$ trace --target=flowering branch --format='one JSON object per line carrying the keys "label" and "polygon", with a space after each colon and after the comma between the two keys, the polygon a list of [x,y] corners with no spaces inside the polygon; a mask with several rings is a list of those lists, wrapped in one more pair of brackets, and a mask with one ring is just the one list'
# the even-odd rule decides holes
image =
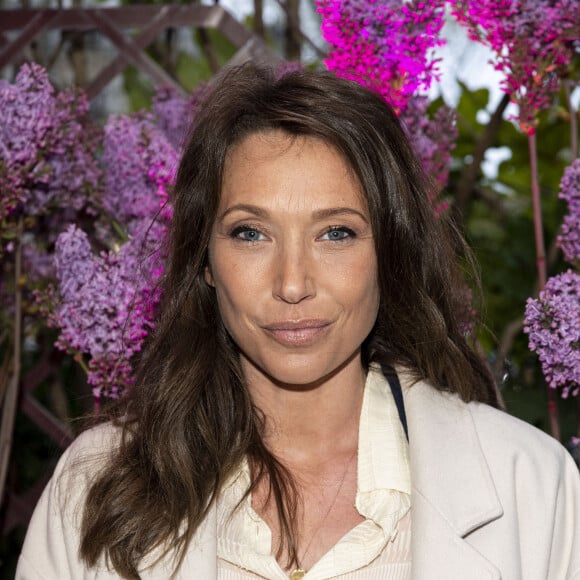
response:
{"label": "flowering branch", "polygon": [[537,114],[551,105],[553,94],[559,91],[561,78],[565,76],[574,55],[574,41],[580,37],[580,13],[576,0],[448,0],[452,7],[452,13],[459,22],[467,28],[469,37],[490,47],[495,54],[493,64],[504,76],[500,86],[520,108],[517,117],[520,129],[527,134],[533,133],[537,124]]}

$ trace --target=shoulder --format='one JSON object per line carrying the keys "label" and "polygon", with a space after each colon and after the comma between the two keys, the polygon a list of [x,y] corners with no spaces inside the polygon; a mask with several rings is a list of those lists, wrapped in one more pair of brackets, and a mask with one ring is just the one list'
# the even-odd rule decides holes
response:
{"label": "shoulder", "polygon": [[51,513],[57,514],[64,520],[78,527],[87,491],[113,456],[121,441],[122,429],[109,423],[104,423],[81,433],[65,451],[59,460],[51,479],[39,501],[39,506],[45,505]]}
{"label": "shoulder", "polygon": [[478,402],[464,402],[455,394],[439,391],[425,381],[420,381],[405,388],[405,405],[408,410],[410,433],[420,445],[447,457],[453,462],[460,449],[468,457],[482,452],[488,465],[495,477],[508,479],[515,476],[532,477],[540,485],[555,486],[563,473],[572,473],[572,477],[578,478],[578,471],[569,453],[558,441],[535,427],[505,412]]}
{"label": "shoulder", "polygon": [[478,402],[463,403],[472,417],[483,444],[500,444],[505,453],[516,454],[525,453],[540,456],[544,458],[552,457],[557,458],[563,457],[566,451],[560,443],[545,432],[518,418],[506,412]]}
{"label": "shoulder", "polygon": [[[481,446],[503,508],[505,524],[510,533],[518,530],[521,546],[540,546],[550,554],[548,578],[577,578],[580,573],[580,473],[570,454],[557,440],[529,424],[501,411],[479,403],[467,403],[465,407],[473,419]],[[509,526],[509,521],[518,523]]]}
{"label": "shoulder", "polygon": [[65,451],[59,460],[52,479],[58,487],[73,485],[81,479],[87,482],[93,479],[95,474],[103,468],[113,455],[120,444],[123,428],[115,426],[110,423],[104,423],[81,433]]}
{"label": "shoulder", "polygon": [[473,402],[465,405],[473,419],[484,452],[493,458],[498,455],[502,463],[509,462],[515,469],[522,468],[524,463],[533,464],[538,472],[562,474],[570,465],[574,465],[571,456],[561,443],[543,431],[505,412],[480,403]]}
{"label": "shoulder", "polygon": [[[91,575],[87,571],[78,556],[81,523],[86,493],[99,474],[113,455],[120,442],[122,429],[107,423],[84,432],[75,440],[63,454],[50,481],[46,487],[36,507],[28,528],[16,574],[17,580],[27,580],[31,578],[53,579],[62,578],[81,578],[96,577],[96,573]],[[110,578],[104,573],[103,578]]]}
{"label": "shoulder", "polygon": [[576,501],[580,500],[580,473],[569,452],[553,437],[531,425],[507,413],[480,403],[469,403],[465,406],[473,419],[477,431],[480,444],[496,480],[511,477],[514,484],[538,493],[542,490],[551,490],[557,496],[561,491],[563,486],[570,490],[577,496]]}

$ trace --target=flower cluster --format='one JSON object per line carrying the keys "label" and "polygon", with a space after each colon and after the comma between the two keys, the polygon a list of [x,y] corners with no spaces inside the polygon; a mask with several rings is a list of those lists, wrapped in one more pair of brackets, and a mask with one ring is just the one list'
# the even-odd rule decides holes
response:
{"label": "flower cluster", "polygon": [[129,225],[133,220],[150,219],[158,213],[160,205],[158,193],[158,183],[150,177],[150,169],[155,166],[157,174],[172,174],[177,164],[177,152],[164,135],[157,127],[152,116],[144,113],[130,116],[111,117],[106,125],[103,146],[103,163],[106,168],[105,185],[102,201],[103,207],[109,215],[122,224]]}
{"label": "flower cluster", "polygon": [[[0,81],[0,105],[4,119],[0,127],[0,218],[8,228],[15,224],[14,215],[23,216],[24,231],[21,239],[26,288],[35,299],[34,311],[40,313],[51,326],[59,329],[58,347],[70,353],[85,367],[96,398],[118,396],[132,383],[135,357],[153,323],[154,312],[159,299],[158,281],[163,272],[162,248],[171,211],[167,202],[168,192],[174,181],[178,150],[171,140],[176,128],[187,126],[195,106],[196,95],[172,115],[159,109],[156,114],[141,113],[110,118],[104,129],[98,129],[89,121],[88,104],[82,93],[73,91],[56,92],[42,67],[33,64],[22,67],[14,83]],[[0,265],[4,272],[10,272],[14,244],[6,237],[4,260]]]}
{"label": "flower cluster", "polygon": [[181,96],[171,87],[163,87],[158,90],[152,100],[152,110],[157,126],[176,150],[181,150],[184,146],[190,128],[201,105],[211,92],[211,86],[207,83],[200,83],[188,98]]}
{"label": "flower cluster", "polygon": [[444,1],[425,2],[420,0],[317,0],[317,8],[322,17],[322,34],[331,47],[325,65],[340,76],[353,80],[378,92],[401,116],[411,141],[427,175],[431,176],[438,190],[432,194],[435,211],[439,215],[448,205],[435,199],[447,182],[451,157],[457,135],[455,116],[449,108],[443,105],[430,120],[427,112],[428,100],[425,96],[417,96],[417,92],[428,89],[432,81],[438,78],[437,62],[432,51],[445,42],[440,36],[444,20]]}
{"label": "flower cluster", "polygon": [[524,331],[529,335],[529,347],[538,354],[545,377],[552,388],[562,388],[562,396],[578,395],[580,388],[580,275],[570,270],[549,279],[544,290],[540,294],[538,299],[529,298],[526,306]]}
{"label": "flower cluster", "polygon": [[458,136],[458,130],[456,124],[456,113],[446,105],[441,106],[430,119],[428,111],[429,102],[427,97],[415,97],[408,102],[400,117],[426,173],[434,182],[436,189],[431,196],[431,201],[437,216],[449,206],[445,202],[437,201],[437,195],[447,184],[452,157],[452,153]]}
{"label": "flower cluster", "polygon": [[2,113],[2,123],[0,127],[0,188],[2,192],[2,201],[0,205],[0,220],[5,218],[21,204],[26,204],[26,212],[30,215],[45,213],[50,204],[80,209],[89,204],[89,196],[98,191],[101,174],[95,156],[98,131],[88,118],[88,103],[82,95],[73,91],[67,91],[56,95],[44,69],[34,63],[22,66],[13,84],[0,80],[0,109]]}
{"label": "flower cluster", "polygon": [[102,216],[97,225],[97,238],[113,249],[93,255],[87,234],[73,225],[58,237],[55,254],[59,296],[52,323],[61,330],[57,346],[76,356],[88,355],[88,382],[92,385],[95,398],[119,396],[133,381],[133,358],[141,349],[144,339],[153,325],[155,308],[160,298],[157,283],[163,272],[162,248],[168,219],[171,214],[169,209],[162,210],[167,198],[166,190],[173,182],[178,153],[157,126],[154,117],[142,112],[134,115],[111,117],[104,130],[103,161],[106,170],[102,206],[128,239],[119,246],[116,233],[109,228],[106,216]]}
{"label": "flower cluster", "polygon": [[0,127],[0,188],[2,192],[2,204],[0,208],[0,219],[11,213],[26,196],[27,192],[25,186],[31,175],[40,180],[47,171],[37,159],[40,151],[48,146],[49,138],[54,116],[54,100],[53,89],[44,70],[37,65],[24,65],[17,76],[14,85],[0,79],[0,108],[3,118]]}
{"label": "flower cluster", "polygon": [[502,87],[519,107],[518,121],[521,129],[528,134],[534,132],[537,113],[550,105],[553,94],[559,90],[561,77],[565,74],[574,54],[574,43],[580,36],[580,13],[577,0],[450,0],[453,15],[467,28],[471,39],[481,41],[490,47],[495,54],[494,65],[504,76]]}
{"label": "flower cluster", "polygon": [[444,22],[444,0],[435,0],[429,3],[422,0],[317,0],[316,5],[322,19],[321,32],[330,48],[325,64],[340,76],[354,80],[377,91],[397,110],[403,109],[411,96],[422,90],[428,89],[433,79],[437,77],[436,61],[432,50],[443,43],[440,33]]}
{"label": "flower cluster", "polygon": [[[563,387],[562,396],[578,395],[580,391],[580,275],[569,270],[563,274],[550,278],[537,300],[529,299],[526,310],[525,330],[529,335],[529,348],[537,353],[540,359],[543,371],[551,387]],[[564,217],[561,233],[558,237],[558,244],[563,251],[565,259],[572,264],[580,264],[580,159],[576,159],[565,171],[561,183],[559,197],[567,201],[569,213]]]}
{"label": "flower cluster", "polygon": [[109,251],[94,255],[87,234],[73,225],[60,235],[56,243],[55,260],[59,294],[59,301],[52,317],[52,324],[61,330],[56,346],[77,357],[87,353],[90,357],[88,367],[88,381],[97,400],[103,397],[118,397],[133,381],[131,360],[136,353],[140,351],[145,337],[152,326],[155,308],[159,300],[159,292],[154,289],[162,270],[159,248],[159,239],[163,236],[162,225],[154,223],[150,227],[137,230],[118,252]]}
{"label": "flower cluster", "polygon": [[563,221],[561,233],[558,237],[558,245],[562,249],[565,259],[572,264],[576,263],[580,264],[580,159],[576,159],[566,170],[561,181],[559,197],[567,202],[568,208],[568,212]]}
{"label": "flower cluster", "polygon": [[173,87],[164,87],[157,91],[152,100],[152,111],[155,118],[157,127],[161,131],[176,150],[180,150],[183,146],[187,135],[187,128],[191,125],[193,109],[190,102],[179,94]]}

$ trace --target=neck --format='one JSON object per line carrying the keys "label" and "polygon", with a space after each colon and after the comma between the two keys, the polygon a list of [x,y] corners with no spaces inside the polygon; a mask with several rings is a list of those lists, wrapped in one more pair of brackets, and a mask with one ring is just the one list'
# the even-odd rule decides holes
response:
{"label": "neck", "polygon": [[365,379],[365,373],[358,355],[336,372],[312,385],[287,385],[277,382],[254,367],[244,369],[249,390],[254,403],[266,418],[265,442],[275,455],[291,464],[308,465],[330,455],[347,454],[356,449],[358,438],[358,429]]}

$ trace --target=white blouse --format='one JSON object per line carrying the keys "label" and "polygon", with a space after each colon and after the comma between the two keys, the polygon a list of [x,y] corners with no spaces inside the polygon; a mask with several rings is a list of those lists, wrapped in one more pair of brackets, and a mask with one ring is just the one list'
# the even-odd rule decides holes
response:
{"label": "white blouse", "polygon": [[[409,580],[411,576],[411,533],[410,500],[411,487],[408,444],[388,382],[378,368],[371,368],[367,376],[359,426],[357,510],[365,519],[339,540],[304,576],[304,580]],[[222,580],[245,580],[263,578],[270,580],[288,580],[287,576],[272,554],[272,539],[269,527],[252,508],[251,497],[246,498],[239,509],[235,510],[250,482],[247,462],[222,491],[217,506],[218,526],[217,533],[218,577]]]}

